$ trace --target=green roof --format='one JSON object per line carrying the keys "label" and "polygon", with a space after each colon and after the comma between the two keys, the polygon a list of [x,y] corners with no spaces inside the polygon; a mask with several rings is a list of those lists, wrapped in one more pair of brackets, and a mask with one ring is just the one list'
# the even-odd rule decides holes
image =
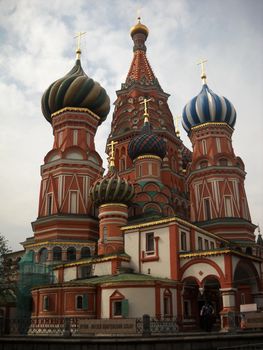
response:
{"label": "green roof", "polygon": [[151,282],[158,281],[170,283],[175,283],[175,281],[167,278],[160,278],[149,275],[132,273],[120,273],[122,274],[112,275],[107,275],[103,276],[93,277],[86,279],[80,279],[72,281],[70,281],[74,283],[93,284],[116,283],[121,282]]}

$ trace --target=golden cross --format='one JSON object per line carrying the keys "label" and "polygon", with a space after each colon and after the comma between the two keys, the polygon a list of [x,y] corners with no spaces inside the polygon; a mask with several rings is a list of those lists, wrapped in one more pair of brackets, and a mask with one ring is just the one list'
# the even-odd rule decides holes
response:
{"label": "golden cross", "polygon": [[148,99],[148,101],[145,97],[144,99],[141,103],[140,101],[140,104],[144,104],[144,116],[148,116],[149,114],[148,113],[147,106],[147,102],[151,101],[151,98]]}
{"label": "golden cross", "polygon": [[111,148],[110,151],[110,158],[109,156],[110,162],[110,167],[115,165],[114,159],[115,161],[114,146],[119,143],[117,141],[113,141],[113,140],[108,144],[106,145]]}
{"label": "golden cross", "polygon": [[203,82],[203,84],[206,84],[206,80],[205,65],[204,65],[207,61],[207,59],[204,59],[200,60],[197,64],[197,65],[201,65],[201,78]]}
{"label": "golden cross", "polygon": [[182,118],[180,117],[182,116],[179,115],[175,116],[175,128],[176,134],[179,138],[180,134],[180,131],[178,125],[178,121]]}
{"label": "golden cross", "polygon": [[140,23],[141,15],[140,17],[141,11],[141,7],[139,6],[137,10],[137,15],[138,23]]}
{"label": "golden cross", "polygon": [[76,39],[77,37],[77,42],[76,57],[78,59],[80,59],[81,50],[80,46],[81,40],[81,36],[85,35],[87,33],[85,32],[78,32],[76,36],[74,38]]}

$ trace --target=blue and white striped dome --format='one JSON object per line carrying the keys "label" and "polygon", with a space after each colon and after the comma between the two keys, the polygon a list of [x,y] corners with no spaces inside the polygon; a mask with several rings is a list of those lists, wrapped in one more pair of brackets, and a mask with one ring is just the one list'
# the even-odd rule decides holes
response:
{"label": "blue and white striped dome", "polygon": [[234,107],[230,101],[227,98],[216,95],[206,84],[204,84],[200,93],[195,97],[187,103],[183,110],[182,124],[185,130],[189,132],[192,127],[205,123],[212,122],[224,122],[233,128],[235,124],[236,118],[236,112]]}

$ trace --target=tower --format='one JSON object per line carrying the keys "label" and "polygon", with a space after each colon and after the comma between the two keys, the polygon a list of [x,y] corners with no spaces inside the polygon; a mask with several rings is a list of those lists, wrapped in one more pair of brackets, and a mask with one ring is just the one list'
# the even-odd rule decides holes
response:
{"label": "tower", "polygon": [[234,107],[228,99],[217,95],[208,86],[206,80],[206,75],[202,66],[202,73],[201,77],[203,82],[202,91],[186,105],[183,111],[183,125],[188,134],[193,146],[192,162],[188,169],[187,176],[187,182],[190,194],[191,212],[191,221],[226,239],[240,242],[249,240],[254,241],[254,226],[251,222],[246,196],[244,184],[245,176],[245,169],[241,158],[236,156],[232,144],[232,136],[236,119],[236,112]]}
{"label": "tower", "polygon": [[[163,186],[167,187],[167,192],[169,192],[172,199],[172,212],[184,217],[188,218],[188,201],[185,189],[184,180],[185,174],[183,169],[189,161],[191,157],[191,152],[183,145],[182,141],[175,132],[173,117],[168,105],[168,99],[169,95],[163,91],[151,67],[146,54],[147,49],[145,44],[149,33],[148,29],[138,17],[138,23],[132,27],[130,32],[133,43],[133,57],[125,82],[121,85],[121,89],[117,91],[117,95],[111,128],[111,132],[108,139],[108,144],[112,141],[118,142],[116,149],[116,156],[115,165],[120,175],[136,182],[136,164],[129,156],[128,149],[130,141],[140,135],[141,131],[144,126],[144,99],[148,100],[148,112],[150,115],[151,133],[157,135],[166,142],[166,152],[163,161],[150,161],[158,164],[160,168],[160,180]],[[138,204],[134,202],[134,207],[129,213],[131,217],[138,214],[143,213],[144,208],[138,208]],[[150,189],[150,192],[158,191],[158,189]],[[160,215],[168,215],[162,211]]]}
{"label": "tower", "polygon": [[110,108],[109,98],[105,90],[96,82],[87,76],[82,67],[80,57],[81,52],[78,46],[75,65],[68,74],[52,83],[44,93],[42,99],[42,111],[47,121],[51,123],[53,129],[54,141],[52,150],[47,153],[41,168],[41,185],[40,189],[38,217],[36,221],[32,223],[34,234],[34,242],[29,242],[25,245],[27,249],[33,249],[36,254],[36,262],[53,262],[74,260],[94,254],[96,249],[98,222],[94,216],[94,212],[89,195],[90,186],[103,172],[101,156],[95,151],[94,139],[98,126],[105,120]]}
{"label": "tower", "polygon": [[111,147],[111,153],[108,173],[104,177],[97,180],[90,189],[90,194],[93,201],[99,208],[99,212],[98,216],[99,220],[99,232],[98,251],[98,255],[107,255],[115,253],[124,253],[124,243],[123,234],[120,227],[127,225],[128,213],[128,205],[127,205],[134,195],[134,189],[132,184],[125,179],[120,177],[118,174],[114,164],[114,143],[112,140]]}

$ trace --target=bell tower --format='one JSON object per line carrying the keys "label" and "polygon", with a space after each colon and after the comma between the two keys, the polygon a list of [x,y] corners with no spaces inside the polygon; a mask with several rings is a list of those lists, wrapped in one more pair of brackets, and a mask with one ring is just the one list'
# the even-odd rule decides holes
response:
{"label": "bell tower", "polygon": [[192,162],[188,169],[187,176],[187,182],[190,194],[191,212],[191,221],[206,229],[215,233],[226,239],[236,241],[254,241],[254,231],[255,227],[251,222],[244,184],[246,174],[243,162],[240,157],[235,156],[232,144],[232,136],[236,119],[236,112],[234,107],[228,99],[217,95],[208,87],[202,61],[202,71],[201,76],[203,84],[201,92],[186,105],[183,111],[183,125],[188,134],[193,146]]}

